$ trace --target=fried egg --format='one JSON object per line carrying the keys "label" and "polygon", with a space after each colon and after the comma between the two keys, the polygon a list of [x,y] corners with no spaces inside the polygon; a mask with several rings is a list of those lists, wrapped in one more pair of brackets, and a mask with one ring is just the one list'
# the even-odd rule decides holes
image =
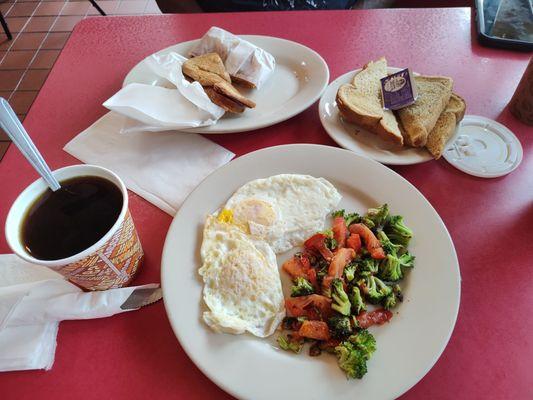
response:
{"label": "fried egg", "polygon": [[220,213],[218,217],[211,215],[207,217],[201,249],[202,265],[199,272],[204,281],[203,298],[209,310],[203,313],[204,322],[215,331],[237,334],[248,332],[259,337],[266,337],[272,334],[285,315],[284,298],[275,254],[268,244],[263,241],[253,239],[232,223],[230,214]]}
{"label": "fried egg", "polygon": [[325,218],[340,202],[341,196],[334,186],[324,178],[316,178],[308,175],[282,174],[250,181],[235,192],[227,202],[222,211],[233,225],[255,240],[263,240],[268,243],[276,254],[284,252],[296,246],[301,245],[306,238],[323,228]]}

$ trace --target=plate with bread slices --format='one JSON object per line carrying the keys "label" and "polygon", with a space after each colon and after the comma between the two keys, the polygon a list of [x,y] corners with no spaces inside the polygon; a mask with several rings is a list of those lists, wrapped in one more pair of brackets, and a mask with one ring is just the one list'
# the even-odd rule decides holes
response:
{"label": "plate with bread slices", "polygon": [[396,165],[416,164],[441,157],[449,140],[454,134],[458,125],[464,116],[466,104],[462,98],[453,92],[453,78],[441,76],[427,76],[415,73],[413,78],[418,94],[415,103],[395,111],[384,109],[382,104],[380,79],[390,74],[400,71],[400,68],[388,67],[386,59],[382,58],[368,63],[361,68],[347,73],[334,80],[327,88],[319,103],[319,113],[321,122],[327,132],[340,146],[385,164]]}
{"label": "plate with bread slices", "polygon": [[[235,35],[213,26],[202,39],[188,41],[171,46],[155,53],[161,57],[173,52],[189,58],[182,66],[182,72],[186,79],[200,83],[211,101],[223,109],[225,113],[215,124],[187,129],[191,132],[216,134],[248,131],[272,125],[290,118],[305,110],[320,98],[329,81],[329,70],[327,64],[319,54],[305,46],[291,41],[273,37],[250,35]],[[128,74],[123,82],[123,86],[133,83],[140,83],[175,88],[170,82],[151,71],[145,59],[135,66]],[[238,59],[244,53],[243,57]]]}

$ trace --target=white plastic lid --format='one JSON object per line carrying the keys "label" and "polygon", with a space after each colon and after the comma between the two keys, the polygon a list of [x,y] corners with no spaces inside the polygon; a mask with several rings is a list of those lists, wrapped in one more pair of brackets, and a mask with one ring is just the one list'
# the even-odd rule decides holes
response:
{"label": "white plastic lid", "polygon": [[466,115],[457,129],[455,134],[446,146],[443,156],[451,165],[464,172],[477,177],[492,178],[505,175],[516,169],[522,160],[523,154],[522,147],[517,137],[505,126],[493,120],[480,116]]}

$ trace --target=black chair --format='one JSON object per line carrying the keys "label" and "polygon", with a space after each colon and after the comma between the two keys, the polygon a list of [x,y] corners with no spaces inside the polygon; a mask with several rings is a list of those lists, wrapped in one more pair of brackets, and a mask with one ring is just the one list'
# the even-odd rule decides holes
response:
{"label": "black chair", "polygon": [[8,40],[12,40],[12,35],[10,31],[2,13],[0,11],[0,24],[1,24],[8,39]]}

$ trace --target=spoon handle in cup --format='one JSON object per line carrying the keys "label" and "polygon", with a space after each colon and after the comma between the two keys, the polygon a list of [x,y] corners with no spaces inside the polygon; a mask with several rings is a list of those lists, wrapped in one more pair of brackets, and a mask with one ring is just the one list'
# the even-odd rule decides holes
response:
{"label": "spoon handle in cup", "polygon": [[47,164],[29,136],[22,124],[7,101],[3,98],[0,97],[0,126],[7,134],[30,163],[37,171],[45,181],[52,191],[57,191],[60,187],[60,183],[56,180]]}

